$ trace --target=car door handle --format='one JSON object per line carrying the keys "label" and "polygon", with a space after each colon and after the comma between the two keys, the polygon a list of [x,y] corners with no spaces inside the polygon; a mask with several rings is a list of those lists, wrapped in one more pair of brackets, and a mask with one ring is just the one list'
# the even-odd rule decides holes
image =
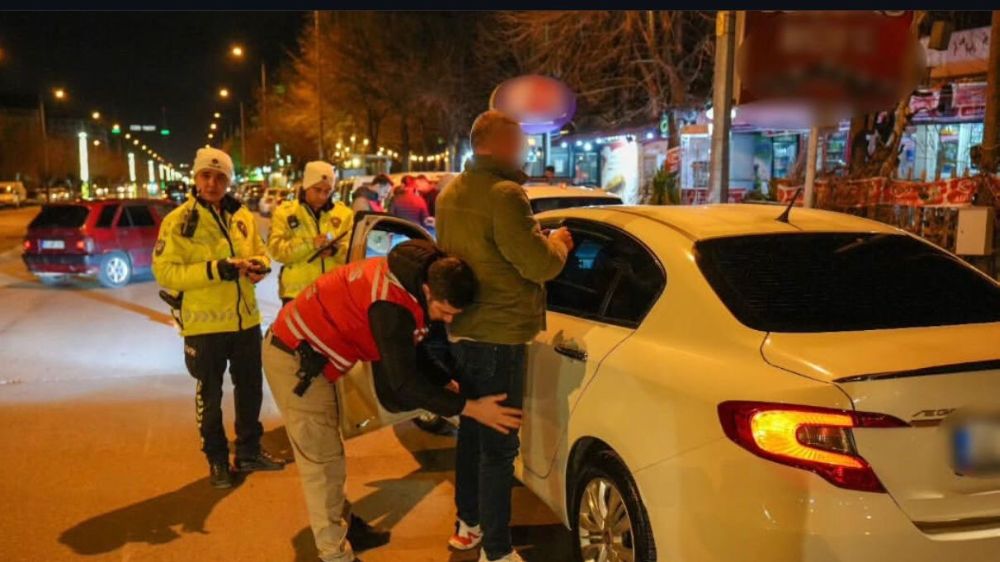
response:
{"label": "car door handle", "polygon": [[586,351],[577,347],[571,346],[564,344],[557,344],[554,349],[558,353],[567,357],[581,361],[586,361],[588,356]]}

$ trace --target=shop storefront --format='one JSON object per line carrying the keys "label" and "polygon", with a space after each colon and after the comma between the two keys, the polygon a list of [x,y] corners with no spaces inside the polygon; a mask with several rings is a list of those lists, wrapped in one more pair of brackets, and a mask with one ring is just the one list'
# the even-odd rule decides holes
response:
{"label": "shop storefront", "polygon": [[983,118],[985,112],[986,82],[965,82],[945,85],[913,97],[909,107],[915,114],[911,125],[907,128],[902,141],[898,177],[905,179],[930,180],[957,178],[979,173],[970,157],[971,148],[982,143],[984,129]]}

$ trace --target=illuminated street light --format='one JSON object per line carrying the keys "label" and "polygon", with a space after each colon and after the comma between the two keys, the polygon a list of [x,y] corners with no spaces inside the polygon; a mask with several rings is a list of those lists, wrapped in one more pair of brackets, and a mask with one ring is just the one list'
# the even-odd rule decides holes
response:
{"label": "illuminated street light", "polygon": [[224,99],[229,97],[229,90],[226,88],[221,88],[219,91],[219,96]]}
{"label": "illuminated street light", "polygon": [[219,119],[221,116],[222,115],[218,112],[216,112],[213,114],[214,118]]}
{"label": "illuminated street light", "polygon": [[147,145],[143,144],[142,146],[141,144],[141,149],[145,151],[147,150]]}
{"label": "illuminated street light", "polygon": [[100,112],[98,111],[94,111],[91,116],[95,120],[100,120],[101,116]]}
{"label": "illuminated street light", "polygon": [[54,97],[57,99],[61,100],[65,98],[66,97],[66,93],[64,89],[62,88],[56,88],[53,92]]}
{"label": "illuminated street light", "polygon": [[234,45],[231,49],[231,53],[234,57],[238,58],[242,58],[244,54],[243,48],[239,45]]}
{"label": "illuminated street light", "polygon": [[131,139],[131,135],[130,133],[126,133],[125,135],[125,139]]}
{"label": "illuminated street light", "polygon": [[128,152],[128,166],[129,172],[130,182],[135,183],[136,179],[135,158],[135,154],[132,152]]}
{"label": "illuminated street light", "polygon": [[369,140],[368,138],[364,138],[363,141],[363,145],[367,147],[369,144]]}
{"label": "illuminated street light", "polygon": [[207,135],[209,139],[215,138],[213,137],[215,136],[211,133],[210,133]]}
{"label": "illuminated street light", "polygon": [[134,139],[133,142],[133,144],[137,146],[139,145],[139,141],[138,139]]}
{"label": "illuminated street light", "polygon": [[214,131],[215,130],[217,129],[217,124],[213,122],[213,123],[210,124],[210,129]]}
{"label": "illuminated street light", "polygon": [[95,139],[92,144],[96,147],[100,146],[101,143],[99,139]]}

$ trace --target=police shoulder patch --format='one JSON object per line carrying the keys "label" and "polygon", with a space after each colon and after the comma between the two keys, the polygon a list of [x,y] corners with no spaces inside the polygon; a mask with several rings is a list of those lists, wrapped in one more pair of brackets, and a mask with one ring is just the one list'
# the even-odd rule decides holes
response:
{"label": "police shoulder patch", "polygon": [[288,223],[289,227],[293,229],[297,228],[300,224],[300,223],[297,217],[293,215],[292,215],[288,217]]}
{"label": "police shoulder patch", "polygon": [[339,228],[342,222],[341,218],[339,217],[331,217],[331,224],[334,229]]}
{"label": "police shoulder patch", "polygon": [[238,229],[243,237],[246,238],[248,237],[248,228],[244,221],[243,220],[239,220],[238,219],[237,224]]}
{"label": "police shoulder patch", "polygon": [[165,240],[161,238],[156,242],[154,255],[158,256],[162,255],[165,248]]}

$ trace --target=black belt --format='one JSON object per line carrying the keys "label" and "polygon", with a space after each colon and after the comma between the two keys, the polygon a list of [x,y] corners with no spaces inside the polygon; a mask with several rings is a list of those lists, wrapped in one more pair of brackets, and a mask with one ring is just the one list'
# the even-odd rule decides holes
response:
{"label": "black belt", "polygon": [[289,354],[294,355],[295,351],[286,344],[269,329],[270,341],[273,346]]}

